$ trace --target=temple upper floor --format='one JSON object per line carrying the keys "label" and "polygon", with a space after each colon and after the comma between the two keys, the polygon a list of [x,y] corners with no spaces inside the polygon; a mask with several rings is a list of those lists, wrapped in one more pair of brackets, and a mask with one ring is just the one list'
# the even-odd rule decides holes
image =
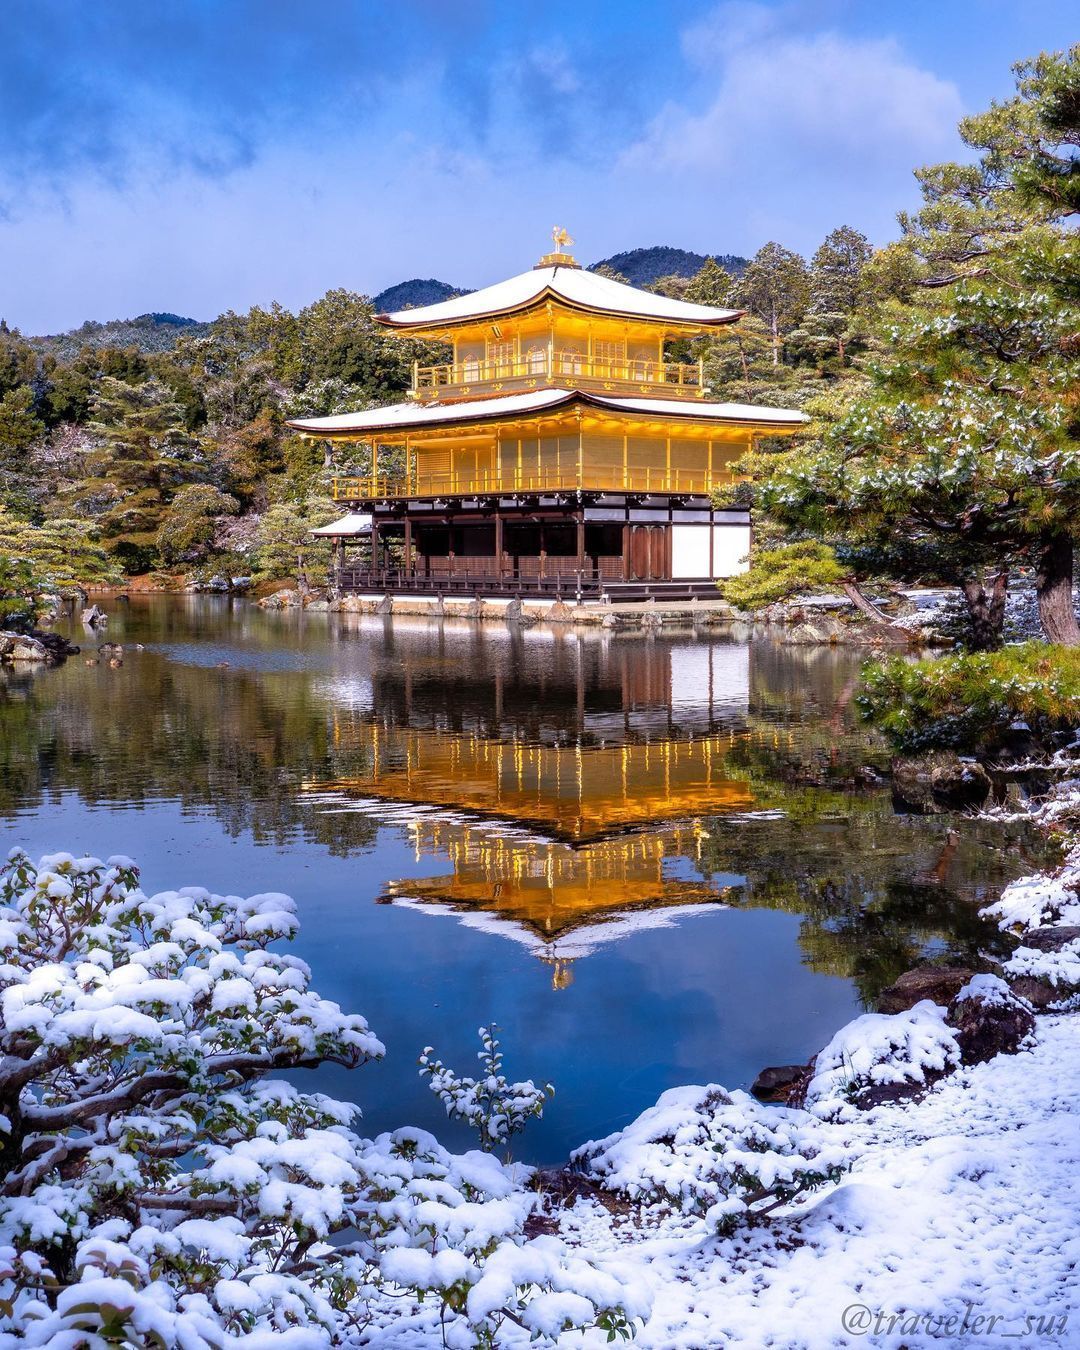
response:
{"label": "temple upper floor", "polygon": [[558,247],[530,271],[475,292],[432,305],[378,316],[379,323],[404,335],[442,341],[450,348],[451,360],[433,366],[414,365],[412,396],[420,402],[468,400],[543,389],[579,389],[625,395],[682,399],[700,398],[705,394],[701,362],[673,362],[665,358],[666,344],[673,339],[701,336],[724,328],[741,317],[741,311],[684,302],[650,292],[581,269],[571,257],[558,251]]}

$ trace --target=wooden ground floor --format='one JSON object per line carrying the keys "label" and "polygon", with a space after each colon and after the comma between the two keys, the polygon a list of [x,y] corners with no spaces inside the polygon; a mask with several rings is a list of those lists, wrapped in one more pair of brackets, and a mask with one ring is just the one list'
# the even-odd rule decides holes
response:
{"label": "wooden ground floor", "polygon": [[492,595],[544,594],[571,597],[676,597],[713,594],[716,581],[744,569],[750,543],[750,521],[747,511],[715,509],[707,498],[574,495],[571,499],[523,498],[357,502],[372,515],[371,533],[361,539],[336,541],[334,571],[339,590]]}

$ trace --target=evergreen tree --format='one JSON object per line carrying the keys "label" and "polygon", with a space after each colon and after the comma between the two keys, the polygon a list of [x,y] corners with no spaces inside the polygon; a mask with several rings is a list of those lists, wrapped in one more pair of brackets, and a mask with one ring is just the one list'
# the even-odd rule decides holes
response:
{"label": "evergreen tree", "polygon": [[728,307],[735,283],[733,277],[711,257],[708,257],[702,267],[689,282],[686,287],[682,298],[688,302],[721,308]]}
{"label": "evergreen tree", "polygon": [[801,321],[809,302],[809,277],[806,262],[800,255],[771,241],[761,248],[747,266],[735,289],[734,301],[767,326],[770,335],[773,365],[780,365],[784,338]]}
{"label": "evergreen tree", "polygon": [[845,363],[848,347],[857,336],[859,312],[864,300],[863,274],[872,252],[866,237],[853,227],[844,225],[832,231],[815,252],[811,261],[809,276],[809,301],[803,327],[812,346],[835,353],[841,365]]}
{"label": "evergreen tree", "polygon": [[236,498],[222,492],[211,484],[188,484],[178,491],[163,512],[157,535],[157,548],[165,565],[184,563],[196,564],[205,562],[212,554],[221,523],[226,517],[235,515],[239,508]]}
{"label": "evergreen tree", "polygon": [[[934,166],[919,173],[926,206],[901,222],[920,286],[907,315],[881,332],[884,355],[872,373],[872,387],[807,451],[794,453],[764,496],[788,522],[843,536],[867,568],[896,575],[934,577],[960,584],[968,604],[976,646],[999,642],[1009,569],[1019,561],[1034,564],[1043,630],[1053,642],[1080,643],[1071,597],[1074,541],[1080,502],[1080,244],[1060,223],[1071,209],[1030,191],[1030,166],[1044,161],[1043,81],[1030,76],[1041,61],[1020,66],[1017,98],[961,123],[961,135],[981,155],[974,164]],[[1056,86],[1064,79],[1062,59],[1053,58]],[[1080,47],[1067,60],[1072,69],[1080,62]]]}
{"label": "evergreen tree", "polygon": [[92,430],[100,439],[100,447],[91,459],[91,476],[78,493],[84,510],[97,508],[102,534],[109,547],[130,571],[140,571],[155,564],[157,554],[156,537],[165,506],[180,485],[207,477],[208,464],[199,440],[187,431],[183,410],[160,381],[149,378],[137,386],[107,375],[100,383],[94,398]]}

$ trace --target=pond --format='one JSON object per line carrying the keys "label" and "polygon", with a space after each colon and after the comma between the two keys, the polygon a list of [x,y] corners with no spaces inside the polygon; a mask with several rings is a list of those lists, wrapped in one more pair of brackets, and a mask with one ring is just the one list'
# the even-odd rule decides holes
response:
{"label": "pond", "polygon": [[577,1144],[622,1126],[673,1084],[710,1081],[746,1087],[763,1065],[803,1061],[923,953],[965,954],[994,940],[975,910],[1008,880],[1040,864],[1042,846],[1019,825],[896,814],[884,781],[885,749],[858,723],[852,703],[861,657],[841,650],[738,643],[689,631],[646,637],[602,631],[262,611],[252,604],[215,597],[138,597],[112,602],[106,640],[125,644],[123,666],[85,664],[98,639],[73,630],[84,651],[61,668],[0,674],[0,803],[6,847],[134,856],[148,892],[192,883],[235,894],[278,889],[296,897],[302,926],[297,945],[321,994],[365,1015],[387,1046],[387,1060],[352,1073],[326,1067],[302,1081],[362,1105],[366,1133],[414,1122],[465,1145],[417,1075],[416,1056],[426,1044],[464,1072],[475,1066],[476,1027],[494,1020],[502,1027],[508,1072],[554,1082],[558,1095],[517,1151],[532,1162],[559,1162]]}

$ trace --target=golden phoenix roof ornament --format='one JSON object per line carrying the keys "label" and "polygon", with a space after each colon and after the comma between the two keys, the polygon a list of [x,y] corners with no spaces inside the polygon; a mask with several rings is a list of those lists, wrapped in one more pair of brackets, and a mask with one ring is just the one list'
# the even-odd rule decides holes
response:
{"label": "golden phoenix roof ornament", "polygon": [[535,266],[539,268],[560,266],[574,268],[579,266],[574,258],[567,252],[563,252],[563,249],[573,245],[574,241],[564,227],[556,225],[552,228],[551,235],[554,245],[553,250],[542,257]]}

